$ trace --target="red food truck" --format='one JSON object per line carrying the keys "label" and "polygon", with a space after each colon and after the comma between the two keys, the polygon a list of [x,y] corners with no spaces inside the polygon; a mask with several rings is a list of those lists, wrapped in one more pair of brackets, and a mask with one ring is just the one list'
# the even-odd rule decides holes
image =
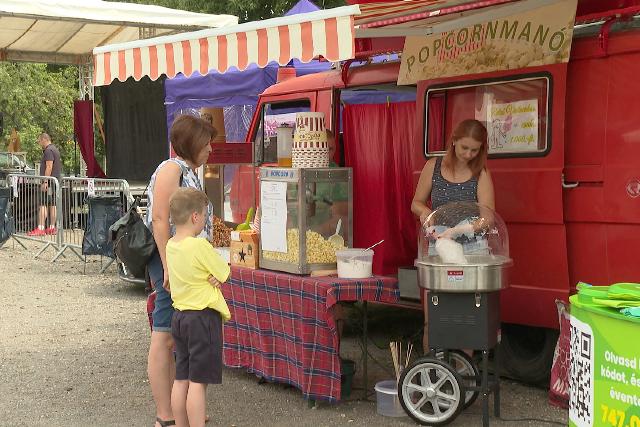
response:
{"label": "red food truck", "polygon": [[[636,16],[640,11],[639,2],[612,2],[580,1],[568,64],[550,64],[422,80],[407,86],[397,86],[401,63],[394,59],[371,60],[375,54],[403,51],[404,37],[357,40],[357,58],[332,71],[290,79],[276,84],[261,94],[247,141],[263,147],[265,121],[281,116],[290,121],[290,114],[299,111],[324,111],[327,123],[340,140],[336,161],[354,168],[354,244],[371,241],[372,224],[386,224],[380,238],[397,241],[375,267],[379,274],[394,274],[402,266],[411,265],[416,254],[416,220],[411,216],[410,203],[420,171],[429,157],[442,155],[446,141],[456,122],[476,114],[486,96],[504,105],[533,101],[537,106],[537,143],[525,150],[494,150],[488,159],[496,194],[496,209],[508,224],[510,252],[515,264],[510,274],[510,287],[502,294],[502,344],[504,368],[513,376],[536,383],[547,377],[557,336],[556,298],[567,301],[578,280],[598,284],[640,280],[637,246],[640,242],[640,122],[635,115],[640,109],[640,30]],[[385,99],[374,108],[348,102],[364,94]],[[251,202],[234,201],[242,213]],[[366,162],[353,160],[358,153],[368,158]]]}

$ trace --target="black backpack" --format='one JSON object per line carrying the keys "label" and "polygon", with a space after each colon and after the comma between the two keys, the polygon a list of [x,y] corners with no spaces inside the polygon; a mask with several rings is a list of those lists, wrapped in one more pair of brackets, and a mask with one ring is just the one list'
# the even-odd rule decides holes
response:
{"label": "black backpack", "polygon": [[110,233],[110,237],[113,242],[114,253],[117,257],[135,277],[144,277],[147,263],[156,250],[156,246],[154,238],[151,232],[145,224],[137,209],[140,202],[140,197],[136,199],[127,212],[109,228]]}
{"label": "black backpack", "polygon": [[[137,209],[140,202],[140,197],[137,197],[134,202],[124,216],[114,223],[110,228],[110,237],[113,242],[114,253],[119,260],[123,263],[133,276],[138,278],[145,277],[145,269],[148,262],[153,255],[157,248],[152,232],[147,227]],[[188,172],[180,163],[181,175],[179,179],[179,187],[182,187],[185,174]],[[146,188],[143,196],[147,192]]]}

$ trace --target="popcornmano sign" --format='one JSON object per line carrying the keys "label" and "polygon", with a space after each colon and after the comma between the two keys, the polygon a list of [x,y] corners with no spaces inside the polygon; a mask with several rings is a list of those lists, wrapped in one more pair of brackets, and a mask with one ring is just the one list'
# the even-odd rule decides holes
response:
{"label": "popcornmano sign", "polygon": [[[435,35],[406,37],[398,80],[398,84],[414,84],[421,80],[510,69],[514,69],[555,63],[568,62],[571,45],[577,0],[559,0],[558,2],[522,13],[480,23]],[[524,4],[535,0],[525,0]]]}

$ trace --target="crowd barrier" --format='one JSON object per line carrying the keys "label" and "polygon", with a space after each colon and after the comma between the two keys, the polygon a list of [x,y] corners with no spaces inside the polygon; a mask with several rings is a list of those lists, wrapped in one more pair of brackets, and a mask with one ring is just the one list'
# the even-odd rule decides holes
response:
{"label": "crowd barrier", "polygon": [[[44,245],[39,249],[35,256],[37,258],[46,250],[51,247],[57,250],[62,246],[61,217],[57,214],[62,211],[62,200],[60,196],[60,182],[55,177],[25,175],[21,174],[9,174],[6,179],[7,183],[12,189],[12,208],[15,226],[14,240],[26,249],[26,247],[19,239],[25,239],[40,242]],[[44,225],[43,229],[38,229],[39,221]]]}
{"label": "crowd barrier", "polygon": [[[98,196],[114,196],[118,197],[125,212],[133,201],[127,180],[118,179],[106,179],[75,177],[64,177],[60,181],[52,177],[13,174],[7,176],[7,183],[12,187],[14,216],[16,224],[14,239],[21,245],[26,248],[21,239],[36,241],[44,243],[35,256],[37,258],[50,247],[56,250],[52,263],[64,256],[67,251],[71,251],[83,261],[87,261],[82,253],[82,242],[88,219],[88,198]],[[100,269],[101,273],[114,261],[110,259],[108,263]],[[44,218],[44,231],[37,226],[43,223]]]}

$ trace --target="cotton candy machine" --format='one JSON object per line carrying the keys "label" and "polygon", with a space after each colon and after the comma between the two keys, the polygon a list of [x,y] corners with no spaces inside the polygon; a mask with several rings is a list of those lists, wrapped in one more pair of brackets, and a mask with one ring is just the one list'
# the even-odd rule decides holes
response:
{"label": "cotton candy machine", "polygon": [[429,256],[422,260],[416,260],[415,265],[418,270],[418,279],[420,287],[437,292],[458,293],[481,292],[492,292],[497,291],[507,286],[507,277],[505,267],[511,266],[511,260],[506,256],[482,255],[467,255],[467,264],[452,264],[443,262],[439,256]]}
{"label": "cotton candy machine", "polygon": [[[398,386],[400,402],[409,416],[422,425],[444,425],[454,420],[462,409],[472,404],[481,392],[483,426],[489,426],[488,394],[494,392],[494,412],[499,417],[499,378],[495,368],[490,380],[488,370],[489,352],[497,346],[500,321],[500,290],[508,287],[507,270],[512,263],[508,251],[508,235],[505,223],[495,211],[470,202],[457,202],[445,205],[434,211],[425,221],[420,234],[419,255],[415,263],[427,323],[430,353],[407,367],[400,378]],[[481,354],[480,370],[468,353],[474,349]],[[493,363],[498,363],[496,351]]]}

